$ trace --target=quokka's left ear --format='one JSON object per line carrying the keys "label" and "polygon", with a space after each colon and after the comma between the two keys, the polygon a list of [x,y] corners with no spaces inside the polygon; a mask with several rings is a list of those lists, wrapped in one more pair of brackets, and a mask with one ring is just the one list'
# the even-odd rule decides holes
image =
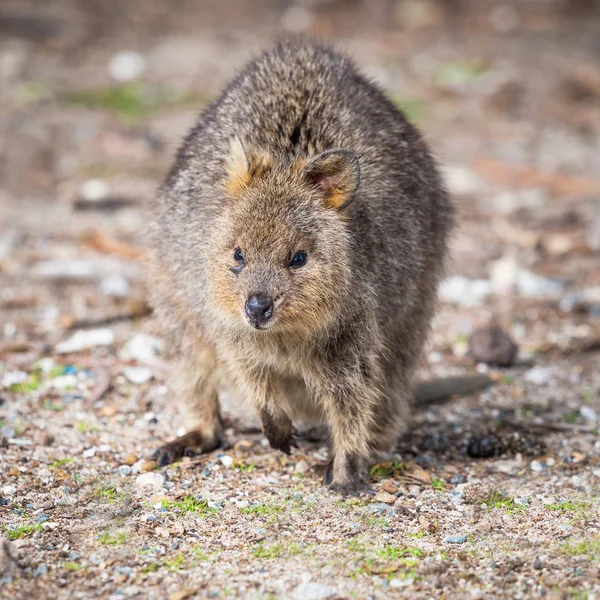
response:
{"label": "quokka's left ear", "polygon": [[272,168],[273,162],[272,156],[265,152],[251,151],[247,151],[245,146],[240,137],[235,135],[231,142],[229,153],[226,161],[224,186],[231,196],[235,197],[241,193],[244,188],[251,185],[264,175],[265,172]]}
{"label": "quokka's left ear", "polygon": [[333,208],[340,209],[345,208],[351,202],[360,183],[360,169],[358,157],[354,152],[344,149],[330,149],[312,158],[305,166],[302,171],[302,175],[308,183],[318,189],[322,194],[327,205]]}

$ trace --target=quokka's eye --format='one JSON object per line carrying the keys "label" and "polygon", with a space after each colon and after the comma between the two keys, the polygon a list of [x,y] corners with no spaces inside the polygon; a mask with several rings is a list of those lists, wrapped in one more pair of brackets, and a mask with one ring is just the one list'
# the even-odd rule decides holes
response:
{"label": "quokka's eye", "polygon": [[289,261],[288,267],[293,268],[297,268],[301,267],[305,265],[307,260],[307,255],[305,251],[300,251],[295,253]]}
{"label": "quokka's eye", "polygon": [[244,257],[242,252],[240,248],[238,246],[234,251],[234,260],[239,263],[242,264],[244,263]]}

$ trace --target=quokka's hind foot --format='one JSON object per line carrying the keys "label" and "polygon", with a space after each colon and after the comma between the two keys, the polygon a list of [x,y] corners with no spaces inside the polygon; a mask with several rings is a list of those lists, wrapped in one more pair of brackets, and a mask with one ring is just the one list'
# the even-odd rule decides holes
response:
{"label": "quokka's hind foot", "polygon": [[212,451],[221,446],[223,442],[221,436],[213,436],[209,438],[201,431],[196,429],[185,434],[160,447],[153,453],[151,458],[156,461],[159,467],[167,465],[176,461],[184,456],[194,456],[198,454],[207,453]]}

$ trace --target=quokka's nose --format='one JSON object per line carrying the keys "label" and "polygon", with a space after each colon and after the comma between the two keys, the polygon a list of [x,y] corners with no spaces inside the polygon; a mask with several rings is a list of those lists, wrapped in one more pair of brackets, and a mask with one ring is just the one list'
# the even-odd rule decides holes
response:
{"label": "quokka's nose", "polygon": [[251,322],[255,326],[266,323],[271,317],[273,313],[273,301],[270,297],[262,295],[253,295],[248,298],[245,305],[245,311]]}

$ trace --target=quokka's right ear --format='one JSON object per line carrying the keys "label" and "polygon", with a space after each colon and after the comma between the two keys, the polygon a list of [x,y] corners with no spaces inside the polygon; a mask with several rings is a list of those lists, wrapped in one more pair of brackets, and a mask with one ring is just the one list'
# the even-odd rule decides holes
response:
{"label": "quokka's right ear", "polygon": [[349,150],[337,148],[326,151],[312,158],[304,167],[302,173],[305,180],[322,194],[327,205],[338,210],[347,207],[351,202],[360,183],[360,169],[358,157],[355,153]]}
{"label": "quokka's right ear", "polygon": [[238,196],[245,188],[250,186],[260,179],[273,166],[273,159],[267,152],[261,152],[247,151],[246,147],[240,137],[236,135],[232,138],[230,146],[229,154],[226,161],[226,171],[225,175],[224,186],[228,193],[233,197]]}

